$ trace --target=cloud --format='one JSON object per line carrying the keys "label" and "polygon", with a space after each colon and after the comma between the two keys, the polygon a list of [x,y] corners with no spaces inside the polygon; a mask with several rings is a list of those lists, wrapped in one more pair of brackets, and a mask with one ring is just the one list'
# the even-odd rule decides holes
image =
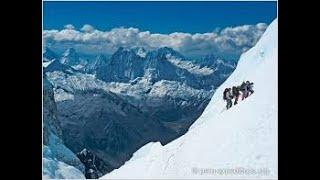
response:
{"label": "cloud", "polygon": [[208,54],[213,54],[227,58],[239,56],[243,52],[253,46],[261,36],[267,27],[267,24],[263,23],[259,23],[255,25],[245,25],[221,29],[206,33],[197,33],[193,34],[180,32],[176,32],[169,34],[164,34],[152,33],[149,31],[141,31],[137,28],[123,28],[123,27],[111,29],[110,31],[104,31],[98,30],[88,24],[84,25],[78,32],[72,24],[66,25],[64,29],[60,30],[44,30],[43,34],[44,42],[50,46],[59,49],[67,48],[71,46],[84,53],[100,53],[111,54],[120,47],[143,47],[146,49],[150,50],[166,46],[174,49],[187,56],[202,56]]}
{"label": "cloud", "polygon": [[88,24],[85,24],[81,29],[81,31],[85,32],[90,33],[94,31],[94,27]]}
{"label": "cloud", "polygon": [[63,27],[66,29],[75,29],[75,28],[72,24],[68,24]]}

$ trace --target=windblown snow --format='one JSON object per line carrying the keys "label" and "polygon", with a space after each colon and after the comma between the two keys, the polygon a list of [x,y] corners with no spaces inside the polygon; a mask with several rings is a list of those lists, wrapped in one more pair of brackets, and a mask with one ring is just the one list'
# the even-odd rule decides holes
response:
{"label": "windblown snow", "polygon": [[[277,179],[277,116],[278,112],[277,99],[277,91],[278,87],[277,82],[277,68],[278,60],[277,56],[278,40],[278,23],[276,18],[270,25],[256,45],[241,56],[236,69],[232,74],[217,90],[203,113],[196,122],[192,125],[187,133],[169,144],[162,146],[159,142],[147,144],[135,153],[132,158],[121,167],[102,177],[102,179],[123,179],[127,178],[136,179],[143,179],[158,178],[162,179],[199,178],[252,178]],[[222,98],[222,93],[225,88],[240,84],[247,80],[254,82],[254,87],[255,93],[237,105],[228,110],[224,109],[226,104]]]}

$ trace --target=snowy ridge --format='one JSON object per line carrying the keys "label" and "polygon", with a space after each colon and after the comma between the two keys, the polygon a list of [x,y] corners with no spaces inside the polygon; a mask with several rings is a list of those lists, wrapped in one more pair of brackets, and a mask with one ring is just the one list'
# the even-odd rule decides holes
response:
{"label": "snowy ridge", "polygon": [[[277,179],[277,113],[278,109],[277,104],[277,73],[278,23],[276,18],[269,26],[262,37],[255,46],[241,56],[236,69],[233,73],[217,90],[206,109],[197,121],[192,125],[187,133],[174,141],[164,146],[159,143],[149,143],[136,152],[133,157],[120,168],[102,177],[101,179],[146,179],[155,178],[166,179],[199,178],[203,179],[208,178],[212,179],[219,178],[229,179],[234,178],[266,179]],[[225,88],[240,84],[243,80],[249,80],[255,83],[254,86],[255,93],[227,111],[225,109],[225,103],[222,99],[222,93]],[[265,169],[264,173],[246,174],[226,174],[212,173],[214,169],[236,169],[238,168],[250,169],[257,171]],[[203,171],[207,169],[212,171]]]}
{"label": "snowy ridge", "polygon": [[[50,65],[54,60],[55,62],[55,59],[51,60],[49,60],[45,58],[44,57],[43,66],[45,68]],[[45,61],[45,59],[46,59],[46,60]]]}
{"label": "snowy ridge", "polygon": [[167,55],[166,56],[167,60],[176,66],[180,68],[185,69],[191,73],[194,74],[205,75],[209,75],[213,73],[214,71],[213,69],[206,67],[201,67],[197,65],[195,65],[190,61],[184,61],[180,59],[175,58],[175,57],[170,54],[169,54]]}
{"label": "snowy ridge", "polygon": [[162,97],[166,96],[177,97],[187,99],[191,97],[204,98],[210,95],[211,91],[198,90],[190,87],[185,84],[175,82],[175,81],[160,80],[154,84],[150,84],[146,78],[140,78],[136,81],[132,81],[131,83],[127,83],[113,82],[107,83],[98,79],[96,79],[95,75],[90,74],[76,73],[66,76],[64,72],[59,71],[51,72],[46,74],[55,87],[55,101],[57,102],[70,99],[74,99],[72,93],[79,90],[82,91],[88,90],[99,89],[110,92],[120,95],[130,96],[134,98],[138,101],[146,95],[146,88],[151,90],[147,95],[149,97]]}

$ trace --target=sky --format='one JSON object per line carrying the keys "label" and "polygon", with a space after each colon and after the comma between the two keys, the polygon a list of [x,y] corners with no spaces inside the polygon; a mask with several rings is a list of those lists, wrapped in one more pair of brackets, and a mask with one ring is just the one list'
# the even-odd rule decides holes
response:
{"label": "sky", "polygon": [[69,47],[73,47],[78,51],[85,54],[111,54],[116,51],[119,47],[143,47],[148,50],[152,50],[161,47],[170,47],[186,56],[193,57],[198,57],[210,54],[214,54],[220,57],[227,58],[238,58],[240,54],[250,48],[256,43],[267,27],[277,16],[277,2],[204,2],[117,2],[59,2],[45,1],[43,4],[43,37],[45,46],[50,47],[57,51],[63,51]]}
{"label": "sky", "polygon": [[186,32],[191,33],[202,33],[212,31],[218,28],[223,28],[229,26],[248,24],[254,24],[263,22],[269,24],[276,16],[276,2],[210,2],[205,2],[44,2],[43,10],[44,20],[44,29],[62,29],[67,24],[73,24],[76,28],[80,28],[85,24],[89,24],[100,30],[109,30],[115,27],[136,27],[143,31],[146,30],[156,33]]}

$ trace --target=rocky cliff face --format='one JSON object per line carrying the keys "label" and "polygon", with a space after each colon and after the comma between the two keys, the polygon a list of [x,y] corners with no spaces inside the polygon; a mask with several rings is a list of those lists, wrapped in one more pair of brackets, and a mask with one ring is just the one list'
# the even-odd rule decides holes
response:
{"label": "rocky cliff face", "polygon": [[101,69],[105,69],[103,70],[107,69],[107,66],[108,60],[105,55],[99,54],[101,55],[96,56],[96,58],[92,61],[88,62],[84,68],[84,72],[92,74],[97,74],[97,72]]}
{"label": "rocky cliff face", "polygon": [[60,123],[57,116],[57,109],[56,104],[54,100],[54,96],[53,87],[45,77],[43,81],[43,176],[45,179],[60,178],[83,178],[84,166],[74,153],[65,146],[63,141],[61,140],[62,136],[62,132],[61,128]]}
{"label": "rocky cliff face", "polygon": [[98,72],[97,73],[97,78],[101,79],[107,82],[128,82],[133,79],[143,76],[143,69],[144,59],[140,56],[136,54],[133,50],[129,49],[119,48],[111,57],[107,67],[103,68],[100,68]]}
{"label": "rocky cliff face", "polygon": [[60,123],[57,118],[57,108],[54,100],[54,96],[53,87],[47,79],[48,78],[44,78],[43,83],[43,124],[44,130],[43,141],[44,145],[48,145],[49,143],[49,134],[52,133],[56,135],[58,137],[62,137],[62,132],[60,128]]}

